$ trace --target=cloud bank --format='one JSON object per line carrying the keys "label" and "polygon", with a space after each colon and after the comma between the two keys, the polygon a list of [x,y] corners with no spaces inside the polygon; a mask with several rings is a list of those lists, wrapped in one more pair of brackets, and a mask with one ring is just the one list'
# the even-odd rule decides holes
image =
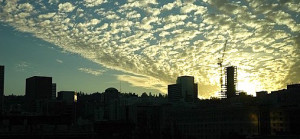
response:
{"label": "cloud bank", "polygon": [[[228,46],[223,64],[227,66],[234,65],[238,67],[238,74],[239,88],[247,91],[247,84],[251,84],[255,88],[252,92],[262,90],[274,90],[284,87],[287,83],[299,82],[299,78],[293,77],[300,73],[299,61],[300,57],[299,48],[299,36],[300,26],[299,22],[300,5],[298,0],[291,0],[287,1],[281,0],[246,0],[242,1],[210,0],[197,1],[189,0],[185,1],[177,0],[169,2],[160,2],[153,0],[138,0],[118,1],[90,0],[62,2],[58,0],[40,1],[5,0],[0,2],[0,21],[9,25],[22,32],[28,32],[39,38],[54,44],[66,51],[72,52],[109,68],[124,71],[138,76],[120,75],[118,79],[127,81],[133,85],[160,90],[166,93],[166,87],[159,88],[175,81],[177,76],[184,75],[192,75],[199,84],[199,96],[208,97],[215,94],[219,89],[219,70],[217,64],[218,60],[221,56],[224,41],[228,38]],[[151,79],[157,81],[157,84],[150,83]],[[139,82],[141,77],[146,82]]]}

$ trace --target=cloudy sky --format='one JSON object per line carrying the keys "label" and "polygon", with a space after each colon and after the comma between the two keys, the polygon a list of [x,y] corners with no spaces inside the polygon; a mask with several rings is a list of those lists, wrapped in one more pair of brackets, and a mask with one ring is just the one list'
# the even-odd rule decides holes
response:
{"label": "cloudy sky", "polygon": [[183,75],[194,75],[199,87],[199,97],[207,97],[216,95],[220,85],[220,70],[217,64],[222,52],[225,40],[228,40],[223,66],[233,65],[238,67],[238,89],[246,91],[250,94],[262,90],[275,90],[283,88],[290,83],[300,83],[300,5],[298,0],[174,0],[89,0],[77,1],[55,0],[38,0],[34,1],[16,0],[0,0],[0,64],[6,65],[6,82],[5,93],[24,94],[25,78],[35,75],[52,76],[54,81],[58,83],[58,90],[72,90],[89,92],[102,91],[106,88],[112,86],[118,88],[121,80],[122,84],[122,92],[133,92],[140,93],[144,91],[156,93],[160,92],[167,93],[167,84],[174,83],[177,77]]}

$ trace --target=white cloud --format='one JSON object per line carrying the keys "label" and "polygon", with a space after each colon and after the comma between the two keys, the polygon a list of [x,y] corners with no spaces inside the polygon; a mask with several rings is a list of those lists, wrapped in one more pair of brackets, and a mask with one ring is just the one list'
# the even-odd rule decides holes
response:
{"label": "white cloud", "polygon": [[97,76],[103,75],[102,74],[106,71],[104,70],[99,70],[88,68],[78,68],[78,70],[83,72]]}
{"label": "white cloud", "polygon": [[87,7],[92,7],[100,5],[107,2],[108,1],[102,0],[84,0],[84,5]]}
{"label": "white cloud", "polygon": [[55,60],[59,63],[63,63],[63,61],[59,59],[57,59]]}
{"label": "white cloud", "polygon": [[15,66],[17,71],[26,71],[29,67],[30,69],[30,64],[27,62],[23,61],[21,62],[16,64]]}
{"label": "white cloud", "polygon": [[141,76],[122,75],[116,75],[118,80],[127,82],[131,84],[133,86],[142,87],[150,89],[154,89],[158,90],[162,93],[167,93],[167,86],[168,84],[157,79],[151,77]]}
{"label": "white cloud", "polygon": [[143,9],[147,12],[147,14],[154,16],[156,16],[160,14],[161,12],[162,11],[158,8],[155,8],[147,7]]}
{"label": "white cloud", "polygon": [[163,6],[162,10],[169,10],[173,9],[176,5],[176,3],[174,1],[173,3],[169,3]]}
{"label": "white cloud", "polygon": [[193,4],[188,4],[184,6],[181,8],[181,13],[182,13],[186,14],[192,12],[190,11],[194,11],[197,10],[197,6]]}
{"label": "white cloud", "polygon": [[163,19],[167,22],[179,22],[184,20],[189,16],[185,15],[171,15]]}
{"label": "white cloud", "polygon": [[101,22],[99,21],[101,20],[96,19],[92,19],[90,22],[91,25],[95,25]]}
{"label": "white cloud", "polygon": [[30,12],[34,9],[32,5],[28,3],[26,3],[18,5],[18,8],[23,11]]}
{"label": "white cloud", "polygon": [[52,5],[52,4],[56,4],[59,3],[59,0],[49,0],[48,3]]}
{"label": "white cloud", "polygon": [[285,5],[286,6],[287,6],[289,10],[299,13],[300,13],[300,8],[299,7],[300,5],[298,1],[296,0],[294,0],[290,2],[286,2]]}
{"label": "white cloud", "polygon": [[206,13],[207,11],[207,7],[201,6],[197,6],[197,8],[195,14],[196,15],[200,15],[198,14],[202,15]]}
{"label": "white cloud", "polygon": [[159,36],[162,37],[166,37],[164,36],[171,34],[168,32],[164,31],[160,33]]}
{"label": "white cloud", "polygon": [[142,17],[141,16],[141,14],[136,11],[131,11],[127,13],[126,12],[126,17],[129,19],[133,18],[134,19]]}
{"label": "white cloud", "polygon": [[54,13],[49,13],[45,14],[42,14],[38,16],[38,18],[45,19],[51,18],[56,14]]}
{"label": "white cloud", "polygon": [[152,25],[149,25],[154,22],[158,22],[159,18],[158,20],[158,17],[146,17],[142,19],[142,21],[141,28],[144,29],[148,30],[152,29]]}
{"label": "white cloud", "polygon": [[67,3],[60,3],[58,6],[58,11],[61,12],[71,12],[75,9],[75,5],[74,7],[70,2],[65,2]]}

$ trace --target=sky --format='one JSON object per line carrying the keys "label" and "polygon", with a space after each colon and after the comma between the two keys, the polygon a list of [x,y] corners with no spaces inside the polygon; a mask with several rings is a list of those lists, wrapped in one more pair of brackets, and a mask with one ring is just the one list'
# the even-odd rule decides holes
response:
{"label": "sky", "polygon": [[[298,0],[169,0],[84,0],[80,1],[52,0],[38,0],[34,1],[16,0],[0,0],[0,65],[6,65],[5,84],[5,94],[24,94],[25,79],[33,75],[51,76],[58,85],[58,90],[72,90],[90,93],[98,91],[102,92],[109,87],[114,87],[118,89],[122,86],[122,92],[135,92],[139,94],[143,92],[162,93],[167,93],[167,85],[175,83],[177,77],[185,75],[193,76],[198,84],[199,98],[215,97],[220,89],[220,68],[217,63],[224,53],[223,66],[237,66],[238,90],[245,91],[249,94],[254,95],[256,91],[266,90],[270,91],[285,88],[287,84],[300,83],[300,5]],[[225,52],[223,52],[225,40],[228,40]]]}

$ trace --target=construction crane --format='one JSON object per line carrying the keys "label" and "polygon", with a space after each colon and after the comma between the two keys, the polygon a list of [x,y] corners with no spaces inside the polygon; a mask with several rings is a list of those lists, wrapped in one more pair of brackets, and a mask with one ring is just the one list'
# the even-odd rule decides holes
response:
{"label": "construction crane", "polygon": [[220,91],[221,94],[221,98],[224,97],[224,93],[225,93],[223,89],[223,62],[225,54],[227,44],[227,40],[225,40],[224,47],[222,53],[222,57],[220,58],[218,58],[218,63],[217,63],[220,67],[220,81],[221,93]]}

